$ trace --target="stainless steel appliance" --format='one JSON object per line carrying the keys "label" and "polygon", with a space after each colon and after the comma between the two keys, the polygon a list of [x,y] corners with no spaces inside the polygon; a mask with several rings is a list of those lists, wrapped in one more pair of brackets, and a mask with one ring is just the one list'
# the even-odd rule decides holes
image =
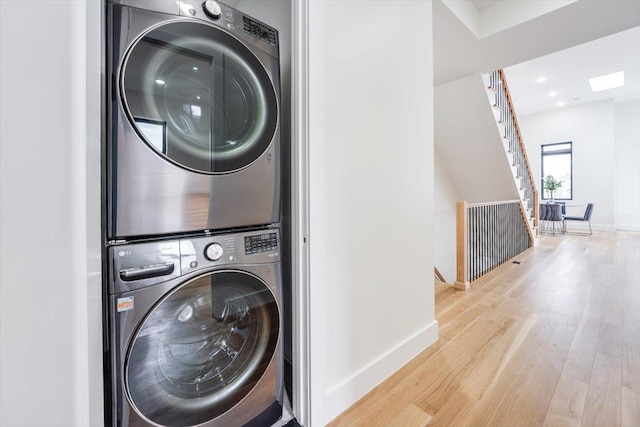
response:
{"label": "stainless steel appliance", "polygon": [[106,158],[107,240],[127,239],[136,236],[152,236],[278,223],[280,217],[280,127],[279,108],[280,88],[278,31],[220,2],[200,0],[107,0],[107,139]]}
{"label": "stainless steel appliance", "polygon": [[282,393],[281,338],[281,270],[279,229],[270,228],[256,231],[114,245],[109,248],[109,308],[112,425],[125,427],[136,426],[242,426],[251,422],[259,426],[271,425],[278,418]]}

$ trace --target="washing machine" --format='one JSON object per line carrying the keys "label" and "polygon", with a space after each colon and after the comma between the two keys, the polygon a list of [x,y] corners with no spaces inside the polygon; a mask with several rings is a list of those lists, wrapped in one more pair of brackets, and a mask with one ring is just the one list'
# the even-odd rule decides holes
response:
{"label": "washing machine", "polygon": [[210,0],[107,0],[107,46],[106,61],[107,113],[105,167],[107,240],[130,240],[135,236],[154,236],[278,223],[280,217],[280,79],[278,34],[277,30],[226,5]]}
{"label": "washing machine", "polygon": [[282,414],[281,271],[279,229],[270,228],[244,232],[114,245],[109,248],[109,332],[110,386],[109,425],[122,427],[141,426],[272,426]]}

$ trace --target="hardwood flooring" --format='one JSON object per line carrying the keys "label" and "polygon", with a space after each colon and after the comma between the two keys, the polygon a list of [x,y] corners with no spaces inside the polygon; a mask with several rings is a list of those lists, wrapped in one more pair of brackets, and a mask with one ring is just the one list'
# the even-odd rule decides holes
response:
{"label": "hardwood flooring", "polygon": [[540,244],[515,258],[522,264],[507,263],[475,282],[469,291],[460,291],[440,282],[435,285],[436,315],[439,325],[439,340],[330,423],[330,427],[357,426],[421,427],[426,426],[589,426],[599,427],[640,426],[640,232],[594,232],[593,236],[561,235],[541,237]]}

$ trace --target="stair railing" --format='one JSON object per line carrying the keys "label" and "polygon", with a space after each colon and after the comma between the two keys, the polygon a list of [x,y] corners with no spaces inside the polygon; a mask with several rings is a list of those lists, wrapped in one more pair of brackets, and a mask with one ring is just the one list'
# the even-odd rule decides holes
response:
{"label": "stair railing", "polygon": [[521,199],[495,202],[469,204],[464,201],[457,202],[457,266],[455,287],[459,289],[468,289],[471,282],[502,264],[508,261],[532,246],[531,238],[528,227],[522,220],[521,211]]}
{"label": "stair railing", "polygon": [[503,70],[496,70],[490,74],[489,82],[489,88],[496,93],[496,106],[500,112],[500,122],[505,128],[503,137],[507,142],[508,153],[511,157],[512,167],[516,168],[516,175],[519,182],[519,190],[523,192],[521,207],[521,213],[526,222],[530,235],[531,241],[534,242],[538,234],[539,224],[539,216],[538,193],[537,187],[526,151],[517,117],[507,83],[505,74]]}

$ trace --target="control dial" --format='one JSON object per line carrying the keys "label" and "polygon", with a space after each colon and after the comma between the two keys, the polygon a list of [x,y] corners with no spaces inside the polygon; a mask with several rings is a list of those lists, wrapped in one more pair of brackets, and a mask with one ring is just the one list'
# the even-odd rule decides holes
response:
{"label": "control dial", "polygon": [[219,260],[222,256],[224,252],[223,247],[218,243],[210,243],[205,249],[205,257],[211,261],[215,261]]}
{"label": "control dial", "polygon": [[222,13],[220,5],[215,1],[211,0],[208,0],[203,3],[203,9],[205,14],[210,18],[216,20],[220,18]]}

